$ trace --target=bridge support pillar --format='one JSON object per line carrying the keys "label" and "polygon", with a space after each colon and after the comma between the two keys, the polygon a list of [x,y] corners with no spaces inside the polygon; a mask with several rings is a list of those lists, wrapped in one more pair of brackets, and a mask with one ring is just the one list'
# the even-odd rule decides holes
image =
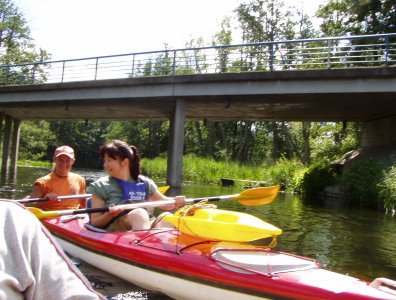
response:
{"label": "bridge support pillar", "polygon": [[170,121],[170,132],[169,136],[170,140],[169,147],[167,165],[167,183],[171,186],[176,188],[180,188],[182,184],[183,153],[184,145],[185,119],[186,102],[182,99],[178,98],[176,102],[175,110],[172,117]]}
{"label": "bridge support pillar", "polygon": [[21,121],[17,119],[13,119],[12,139],[11,160],[10,168],[9,173],[9,182],[12,184],[16,183],[17,170],[17,166],[19,149],[20,132],[21,126]]}
{"label": "bridge support pillar", "polygon": [[366,122],[362,123],[362,137],[361,144],[362,148],[366,148],[386,146],[390,146],[392,145],[396,147],[396,117],[392,117],[390,118],[382,119],[374,121]]}
{"label": "bridge support pillar", "polygon": [[362,132],[360,148],[359,150],[351,151],[347,153],[340,159],[334,162],[333,164],[342,166],[342,172],[349,170],[354,164],[356,162],[363,159],[371,159],[389,166],[394,164],[396,160],[396,117],[391,117],[373,121],[363,122],[362,125]]}
{"label": "bridge support pillar", "polygon": [[2,154],[1,176],[1,185],[5,184],[8,177],[9,172],[8,168],[9,162],[10,153],[11,141],[12,121],[12,119],[10,116],[6,115],[5,117],[4,136]]}
{"label": "bridge support pillar", "polygon": [[393,164],[396,160],[396,117],[391,117],[378,120],[366,122],[362,123],[361,153],[360,154],[361,158],[371,158],[382,162],[388,165]]}

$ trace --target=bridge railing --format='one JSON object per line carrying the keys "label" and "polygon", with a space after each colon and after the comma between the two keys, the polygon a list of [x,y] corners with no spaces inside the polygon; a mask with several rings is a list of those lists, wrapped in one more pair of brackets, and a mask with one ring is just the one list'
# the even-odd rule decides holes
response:
{"label": "bridge railing", "polygon": [[27,85],[45,83],[60,83],[64,82],[156,76],[171,76],[187,74],[200,74],[242,72],[315,69],[355,68],[360,67],[386,67],[396,64],[396,33],[385,34],[333,37],[254,43],[246,44],[166,50],[115,55],[56,61],[35,62],[26,64],[0,65],[0,85]]}

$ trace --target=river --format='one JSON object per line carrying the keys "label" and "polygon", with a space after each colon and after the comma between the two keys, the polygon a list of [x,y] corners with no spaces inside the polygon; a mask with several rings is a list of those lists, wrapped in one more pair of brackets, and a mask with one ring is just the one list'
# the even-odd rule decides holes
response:
{"label": "river", "polygon": [[[377,277],[386,277],[396,280],[396,218],[381,211],[374,211],[357,208],[352,209],[339,206],[335,203],[325,206],[316,206],[305,204],[298,195],[287,193],[281,193],[274,202],[266,205],[246,207],[235,201],[216,202],[219,208],[245,212],[261,218],[283,230],[283,234],[279,237],[276,249],[316,259],[327,269],[370,281]],[[77,262],[82,272],[87,276],[94,288],[111,299],[168,299],[164,295],[144,290],[123,281],[88,265],[83,262]],[[33,180],[49,172],[46,169],[19,167],[17,179],[13,185],[1,187],[0,198],[19,199],[30,193]],[[184,184],[180,192],[189,198],[235,194],[244,191],[239,188],[194,184]],[[88,183],[105,174],[100,172],[81,170],[74,170],[86,178]]]}

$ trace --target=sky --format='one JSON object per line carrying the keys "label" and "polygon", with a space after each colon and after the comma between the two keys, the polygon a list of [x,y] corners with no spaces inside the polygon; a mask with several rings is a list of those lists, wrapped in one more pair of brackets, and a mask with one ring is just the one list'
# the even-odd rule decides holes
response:
{"label": "sky", "polygon": [[[203,37],[205,45],[209,45],[213,36],[220,29],[220,24],[224,17],[234,15],[233,10],[242,2],[247,2],[240,0],[100,0],[13,0],[25,18],[30,29],[34,44],[50,53],[53,60],[58,60],[102,56],[147,51],[164,50],[167,43],[169,49],[185,48],[185,43],[196,38]],[[285,0],[295,5],[302,5],[307,14],[312,14],[323,0]]]}

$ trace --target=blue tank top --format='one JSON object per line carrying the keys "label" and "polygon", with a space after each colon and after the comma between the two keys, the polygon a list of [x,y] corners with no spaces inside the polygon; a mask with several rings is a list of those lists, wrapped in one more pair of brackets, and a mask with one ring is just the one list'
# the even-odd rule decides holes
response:
{"label": "blue tank top", "polygon": [[120,187],[122,191],[122,197],[121,199],[123,204],[128,203],[144,202],[148,200],[148,186],[147,188],[148,183],[145,180],[143,176],[139,176],[139,178],[138,182],[134,182],[126,181],[112,177],[117,182]]}

